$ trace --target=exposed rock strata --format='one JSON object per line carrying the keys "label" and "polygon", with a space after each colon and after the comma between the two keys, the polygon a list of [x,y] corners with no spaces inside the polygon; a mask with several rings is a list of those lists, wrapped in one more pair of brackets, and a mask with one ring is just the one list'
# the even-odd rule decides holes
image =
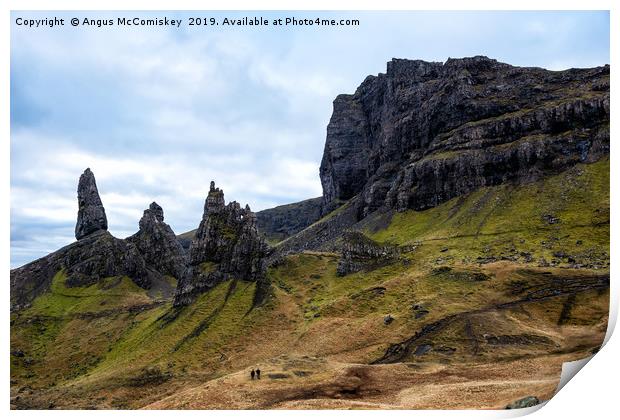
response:
{"label": "exposed rock strata", "polygon": [[171,276],[178,279],[184,275],[187,263],[185,252],[169,225],[164,222],[164,215],[162,207],[154,202],[144,212],[143,216],[139,222],[139,231],[126,240],[135,244],[148,265],[163,274]]}
{"label": "exposed rock strata", "polygon": [[[175,305],[186,305],[203,292],[228,279],[258,282],[259,289],[268,286],[266,279],[266,258],[269,248],[258,233],[256,225],[256,216],[247,205],[244,209],[235,201],[225,204],[224,193],[211,182],[210,189],[205,203],[203,217],[191,243],[189,251],[189,266],[185,276],[179,282],[175,298]],[[263,290],[256,294],[263,294]]]}
{"label": "exposed rock strata", "polygon": [[395,59],[388,63],[386,74],[367,77],[353,95],[339,95],[334,102],[320,172],[323,189],[322,215],[331,214],[278,244],[273,259],[285,254],[307,250],[339,251],[341,247],[340,235],[346,230],[360,230],[383,220],[388,220],[395,211],[424,210],[482,187],[508,183],[527,183],[569,169],[578,163],[594,162],[609,154],[609,66],[561,71],[515,67],[484,57],[450,59],[445,63]]}
{"label": "exposed rock strata", "polygon": [[325,210],[332,210],[342,202],[360,196],[360,218],[380,208],[400,210],[429,208],[480,187],[509,182],[527,182],[565,169],[579,162],[592,162],[609,153],[609,66],[553,72],[542,69],[513,67],[485,57],[450,59],[445,63],[395,59],[388,63],[387,73],[367,77],[353,95],[340,95],[335,100],[320,170]]}
{"label": "exposed rock strata", "polygon": [[75,236],[78,240],[94,232],[108,229],[106,214],[99,195],[94,175],[88,167],[81,176],[78,185],[78,212],[77,221],[75,229]]}

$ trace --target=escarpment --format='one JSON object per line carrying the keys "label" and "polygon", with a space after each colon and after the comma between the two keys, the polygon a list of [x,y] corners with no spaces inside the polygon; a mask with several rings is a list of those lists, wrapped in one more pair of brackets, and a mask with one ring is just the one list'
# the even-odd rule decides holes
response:
{"label": "escarpment", "polygon": [[256,225],[256,216],[247,205],[243,209],[235,200],[225,205],[224,192],[212,182],[205,203],[203,217],[189,247],[189,265],[185,274],[179,281],[174,303],[178,306],[189,304],[201,293],[228,279],[258,282],[259,289],[267,286],[266,277],[266,258],[269,248],[259,235]]}
{"label": "escarpment", "polygon": [[592,162],[609,153],[609,66],[561,71],[515,67],[484,57],[450,59],[445,63],[395,59],[388,63],[387,73],[367,77],[353,95],[339,95],[335,101],[320,169],[324,211],[332,210],[345,201],[358,197],[359,219],[378,209],[422,210],[482,187],[508,182],[523,183],[564,170],[579,162]]}
{"label": "escarpment", "polygon": [[289,204],[283,205],[268,209],[263,210],[256,213],[257,219],[257,227],[262,235],[268,240],[275,242],[281,241],[296,234],[310,225],[320,219],[322,210],[322,197],[318,197]]}

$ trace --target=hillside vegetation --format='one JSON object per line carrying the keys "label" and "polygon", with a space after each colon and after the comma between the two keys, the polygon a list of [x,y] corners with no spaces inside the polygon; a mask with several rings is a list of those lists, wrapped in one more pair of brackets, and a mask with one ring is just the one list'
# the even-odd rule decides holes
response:
{"label": "hillside vegetation", "polygon": [[[583,164],[538,182],[484,188],[427,210],[377,215],[362,227],[365,235],[383,245],[410,245],[396,260],[372,270],[337,276],[338,253],[306,252],[286,256],[266,273],[274,289],[267,303],[253,308],[254,282],[226,280],[186,307],[174,307],[166,293],[141,289],[126,277],[111,277],[88,287],[67,287],[63,271],[56,273],[50,291],[36,298],[30,307],[11,314],[11,379],[12,407],[19,408],[406,408],[450,407],[499,408],[530,394],[544,400],[553,396],[562,362],[583,357],[597,350],[606,331],[609,293],[609,159],[592,164]],[[261,381],[249,381],[248,371],[258,365],[264,373]],[[447,391],[453,398],[444,400]]]}

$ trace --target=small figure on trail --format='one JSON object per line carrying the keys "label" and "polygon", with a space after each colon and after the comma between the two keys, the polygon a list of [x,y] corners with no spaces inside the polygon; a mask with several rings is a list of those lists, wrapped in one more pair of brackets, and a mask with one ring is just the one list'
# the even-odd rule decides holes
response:
{"label": "small figure on trail", "polygon": [[251,378],[251,380],[254,380],[255,376],[255,371],[253,368],[250,374]]}
{"label": "small figure on trail", "polygon": [[260,379],[260,372],[261,372],[259,368],[257,368],[256,371],[256,375],[257,379]]}

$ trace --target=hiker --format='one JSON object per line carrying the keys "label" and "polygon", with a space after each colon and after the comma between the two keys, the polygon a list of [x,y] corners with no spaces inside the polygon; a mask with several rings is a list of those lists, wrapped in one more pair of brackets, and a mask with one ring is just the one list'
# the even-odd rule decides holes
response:
{"label": "hiker", "polygon": [[257,368],[256,371],[256,375],[257,379],[260,379],[260,372],[261,372],[259,368]]}
{"label": "hiker", "polygon": [[251,380],[254,380],[255,376],[255,371],[253,368],[250,374],[251,378]]}

